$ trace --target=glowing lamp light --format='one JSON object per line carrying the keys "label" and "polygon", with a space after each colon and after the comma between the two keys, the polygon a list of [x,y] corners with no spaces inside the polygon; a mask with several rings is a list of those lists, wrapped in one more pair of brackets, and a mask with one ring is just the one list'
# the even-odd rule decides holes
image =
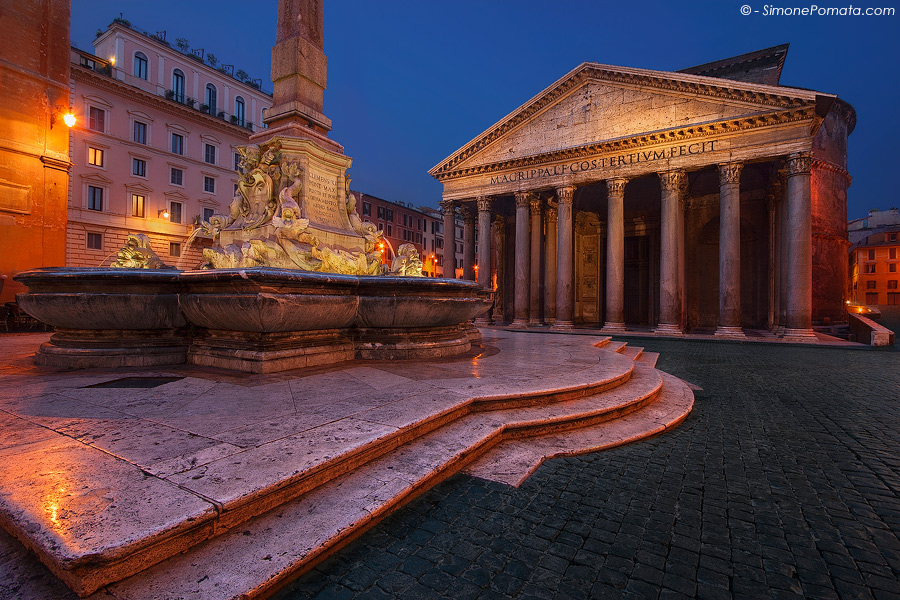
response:
{"label": "glowing lamp light", "polygon": [[170,215],[170,214],[167,209],[161,209],[158,214],[161,218],[165,219],[169,219]]}
{"label": "glowing lamp light", "polygon": [[63,120],[66,125],[70,128],[74,126],[76,122],[76,118],[74,114],[69,112],[63,116]]}

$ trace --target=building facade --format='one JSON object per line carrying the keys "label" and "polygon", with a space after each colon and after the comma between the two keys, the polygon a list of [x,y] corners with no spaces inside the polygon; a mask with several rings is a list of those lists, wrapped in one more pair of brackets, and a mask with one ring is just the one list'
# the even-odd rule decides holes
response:
{"label": "building facade", "polygon": [[900,306],[900,249],[900,224],[878,226],[877,230],[858,240],[850,249],[849,299],[852,304],[872,306],[883,305]]}
{"label": "building facade", "polygon": [[26,289],[11,276],[33,268],[64,265],[66,241],[66,211],[69,177],[69,132],[63,117],[69,110],[69,0],[50,2],[24,0],[13,3],[4,3],[0,25],[3,49],[0,53],[0,85],[4,91],[3,117],[0,121],[0,291],[0,304],[14,300],[16,293]]}
{"label": "building facade", "polygon": [[239,80],[168,44],[163,37],[148,34],[116,21],[94,41],[94,54],[72,48],[71,83],[72,105],[78,120],[72,131],[70,153],[73,165],[68,208],[66,265],[76,267],[108,264],[130,233],[149,235],[154,250],[166,264],[191,269],[201,262],[201,249],[212,242],[203,236],[188,240],[199,223],[218,213],[227,213],[237,187],[237,146],[246,145],[251,134],[261,128],[263,110],[271,106],[272,98],[254,84]]}
{"label": "building facade", "polygon": [[[707,330],[723,336],[742,337],[744,328],[772,329],[791,339],[813,339],[813,322],[845,321],[847,242],[846,222],[847,138],[855,126],[855,111],[834,95],[784,86],[779,81],[788,46],[779,46],[673,73],[589,63],[580,65],[429,171],[443,184],[444,210],[476,215],[480,231],[478,255],[492,257],[490,270],[478,273],[479,284],[496,289],[493,318],[520,327],[547,325],[566,330],[576,324],[601,325],[611,333],[642,325],[665,335]],[[473,275],[474,251],[464,255],[468,279]]]}

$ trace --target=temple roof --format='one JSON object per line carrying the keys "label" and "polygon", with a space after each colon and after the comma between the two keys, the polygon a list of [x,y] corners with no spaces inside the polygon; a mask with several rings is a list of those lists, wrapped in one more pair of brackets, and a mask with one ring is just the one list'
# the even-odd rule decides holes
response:
{"label": "temple roof", "polygon": [[754,83],[776,86],[779,85],[780,77],[787,53],[790,44],[779,45],[679,70],[676,72]]}

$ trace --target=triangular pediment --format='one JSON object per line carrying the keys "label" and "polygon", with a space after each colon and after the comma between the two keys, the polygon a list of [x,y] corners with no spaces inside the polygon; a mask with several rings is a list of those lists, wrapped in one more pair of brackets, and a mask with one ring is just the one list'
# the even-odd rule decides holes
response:
{"label": "triangular pediment", "polygon": [[697,75],[615,67],[593,63],[584,63],[437,165],[430,172],[434,177],[449,172],[561,151],[624,138],[790,110],[815,105],[817,92],[807,90],[732,81]]}

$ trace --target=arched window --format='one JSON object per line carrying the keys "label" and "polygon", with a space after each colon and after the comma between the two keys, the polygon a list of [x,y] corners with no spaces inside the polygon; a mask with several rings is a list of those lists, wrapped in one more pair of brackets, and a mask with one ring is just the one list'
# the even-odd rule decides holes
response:
{"label": "arched window", "polygon": [[237,124],[244,127],[245,121],[245,103],[242,97],[236,95],[235,100],[234,117],[235,115],[236,119]]}
{"label": "arched window", "polygon": [[172,89],[174,93],[173,99],[177,102],[181,103],[185,103],[185,77],[182,71],[178,69],[174,69],[172,77]]}
{"label": "arched window", "polygon": [[217,106],[217,91],[215,86],[210,82],[206,87],[206,100],[205,104],[209,107],[208,110],[209,114],[215,115],[217,112],[216,104]]}
{"label": "arched window", "polygon": [[134,76],[144,80],[148,80],[148,58],[141,52],[136,52],[134,56]]}

